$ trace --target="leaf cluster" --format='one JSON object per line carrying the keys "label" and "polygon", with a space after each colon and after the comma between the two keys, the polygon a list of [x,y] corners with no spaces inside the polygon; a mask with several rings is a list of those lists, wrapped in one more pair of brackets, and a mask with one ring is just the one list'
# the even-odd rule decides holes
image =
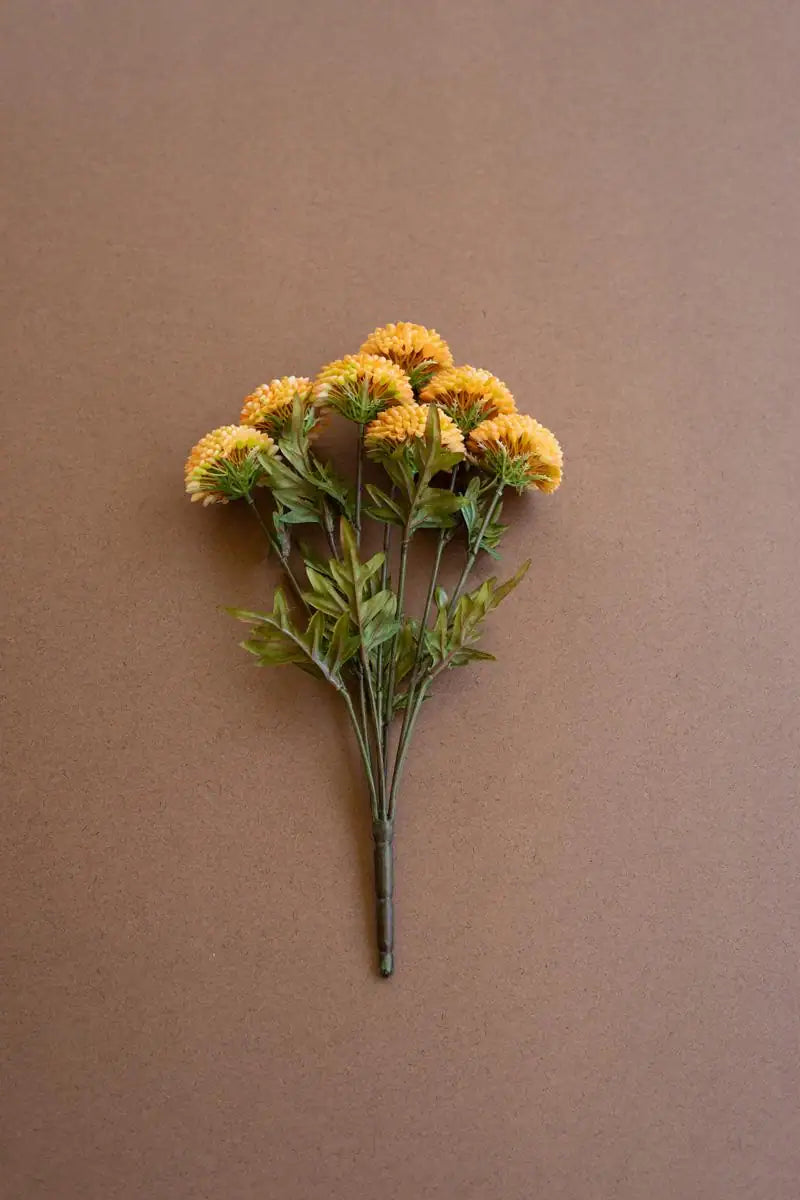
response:
{"label": "leaf cluster", "polygon": [[286,533],[286,526],[298,524],[325,524],[331,505],[339,513],[352,518],[354,510],[354,496],[352,486],[337,474],[329,464],[318,459],[311,450],[309,436],[312,426],[308,418],[308,412],[297,399],[294,405],[291,420],[278,441],[281,457],[260,456],[260,463],[266,484],[272,491],[276,504],[275,523],[279,536]]}
{"label": "leaf cluster", "polygon": [[272,613],[261,613],[238,609],[227,609],[233,616],[253,626],[250,636],[242,645],[264,665],[295,664],[316,677],[325,679],[341,692],[347,687],[344,667],[361,652],[367,656],[398,633],[401,625],[396,616],[398,598],[391,589],[379,586],[384,557],[382,551],[364,563],[360,562],[354,529],[343,517],[340,524],[342,559],[332,558],[324,565],[318,561],[306,561],[305,568],[309,587],[302,595],[310,617],[303,629],[295,621],[281,589],[277,588]]}
{"label": "leaf cluster", "polygon": [[519,584],[531,565],[528,559],[511,578],[499,584],[495,577],[489,578],[472,591],[461,596],[454,607],[449,603],[447,593],[441,588],[437,588],[435,596],[437,615],[433,627],[425,632],[425,647],[430,674],[434,677],[447,668],[462,666],[474,660],[493,660],[494,656],[476,649],[475,644],[481,636],[483,621]]}

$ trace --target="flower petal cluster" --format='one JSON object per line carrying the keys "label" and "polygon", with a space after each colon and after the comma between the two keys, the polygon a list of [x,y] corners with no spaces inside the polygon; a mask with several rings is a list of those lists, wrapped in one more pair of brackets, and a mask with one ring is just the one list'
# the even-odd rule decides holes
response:
{"label": "flower petal cluster", "polygon": [[[429,411],[429,405],[415,404],[385,408],[367,427],[365,433],[365,446],[371,457],[382,458],[403,446],[409,445],[414,441],[425,437]],[[441,447],[450,453],[463,454],[465,450],[463,435],[452,420],[444,413],[439,413]]]}
{"label": "flower petal cluster", "polygon": [[453,365],[453,357],[448,345],[435,330],[410,322],[397,322],[376,328],[361,346],[362,353],[379,355],[390,359],[399,365],[409,375],[413,388],[418,389],[423,388],[439,370]]}
{"label": "flower petal cluster", "polygon": [[412,404],[414,399],[411,382],[403,369],[390,359],[377,355],[358,353],[330,363],[321,370],[314,384],[314,399],[319,405],[333,408],[346,418],[363,425],[374,419],[381,410],[393,405]]}
{"label": "flower petal cluster", "polygon": [[435,403],[455,421],[466,435],[482,421],[503,414],[510,414],[516,411],[516,405],[512,394],[505,384],[487,370],[465,365],[441,370],[422,391],[420,398],[423,403]]}
{"label": "flower petal cluster", "polygon": [[282,433],[290,421],[295,398],[299,399],[304,409],[309,408],[313,402],[311,381],[305,377],[285,376],[259,387],[245,399],[241,412],[240,419],[241,424],[255,427],[268,433],[274,437]]}
{"label": "flower petal cluster", "polygon": [[185,465],[185,487],[193,502],[202,502],[203,506],[215,503],[226,503],[230,500],[249,496],[255,486],[260,485],[263,472],[258,455],[274,456],[278,447],[268,434],[245,425],[227,425],[214,430],[201,439],[192,449]]}
{"label": "flower petal cluster", "polygon": [[477,466],[508,486],[521,490],[531,487],[547,493],[553,493],[562,482],[563,454],[559,443],[552,432],[527,414],[510,413],[483,421],[470,434],[467,443],[468,456]]}

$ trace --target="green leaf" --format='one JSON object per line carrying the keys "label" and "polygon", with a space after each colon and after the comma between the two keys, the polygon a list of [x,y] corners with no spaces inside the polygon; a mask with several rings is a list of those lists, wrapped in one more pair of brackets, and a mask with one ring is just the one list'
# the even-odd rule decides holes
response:
{"label": "green leaf", "polygon": [[412,524],[412,529],[425,528],[452,528],[455,524],[455,515],[461,509],[463,501],[462,496],[447,489],[436,488],[428,486],[422,492],[419,498]]}
{"label": "green leaf", "polygon": [[372,502],[364,506],[364,513],[374,520],[403,526],[406,520],[407,510],[407,505],[403,505],[400,500],[389,495],[380,488],[372,484],[366,484],[366,490]]}
{"label": "green leaf", "polygon": [[416,490],[414,474],[408,459],[406,448],[401,448],[393,454],[383,459],[382,464],[390,478],[402,495],[410,502]]}
{"label": "green leaf", "polygon": [[513,576],[495,588],[493,592],[492,603],[492,608],[497,607],[502,600],[513,590],[518,586],[530,568],[532,560],[529,559],[524,562]]}
{"label": "green leaf", "polygon": [[[342,664],[352,655],[353,647],[345,628],[339,625],[339,617],[330,635],[325,613],[319,611],[313,614],[305,630],[298,629],[293,622],[281,588],[276,588],[272,613],[260,613],[239,609],[229,609],[232,615],[253,626],[250,637],[243,643],[244,648],[258,659],[259,665],[276,665],[293,664],[316,677],[324,679],[341,692],[346,688],[340,673]],[[345,620],[349,625],[349,616],[345,613]],[[333,632],[336,636],[335,646]]]}
{"label": "green leaf", "polygon": [[418,633],[419,629],[419,622],[410,618],[403,623],[398,631],[395,647],[395,679],[398,684],[412,671],[415,659]]}
{"label": "green leaf", "polygon": [[358,653],[359,643],[358,636],[350,633],[350,620],[349,613],[343,613],[336,622],[331,633],[330,644],[331,657],[330,661],[332,671],[336,672],[340,671],[341,667]]}

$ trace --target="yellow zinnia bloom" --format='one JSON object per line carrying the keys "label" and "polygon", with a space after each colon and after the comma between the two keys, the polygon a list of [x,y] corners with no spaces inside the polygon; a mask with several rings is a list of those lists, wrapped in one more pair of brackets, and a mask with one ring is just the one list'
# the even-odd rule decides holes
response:
{"label": "yellow zinnia bloom", "polygon": [[250,495],[254,487],[260,484],[263,470],[258,460],[258,454],[273,456],[277,453],[277,447],[269,435],[252,427],[228,425],[217,429],[208,434],[194,446],[185,465],[185,487],[193,502],[201,502],[205,505],[220,503]]}
{"label": "yellow zinnia bloom", "polygon": [[469,435],[467,446],[469,456],[477,466],[520,491],[527,487],[533,487],[547,493],[553,493],[560,484],[562,477],[563,455],[561,447],[552,432],[528,415],[513,413],[503,414],[482,422]]}
{"label": "yellow zinnia bloom", "polygon": [[[380,457],[391,453],[400,447],[425,437],[429,406],[414,403],[385,409],[367,426],[365,433],[365,446],[371,456]],[[463,436],[453,421],[444,413],[439,413],[441,446],[449,452],[463,454],[465,450]]]}
{"label": "yellow zinnia bloom", "polygon": [[435,330],[409,322],[397,322],[376,328],[360,348],[362,353],[381,355],[395,362],[408,373],[413,387],[420,388],[430,381],[431,377],[443,367],[452,367],[453,357],[448,345]]}
{"label": "yellow zinnia bloom", "polygon": [[370,421],[383,409],[389,406],[413,403],[413,393],[408,376],[396,363],[385,357],[360,353],[330,363],[321,370],[314,385],[314,397],[318,404],[332,407],[348,419],[364,425]]}
{"label": "yellow zinnia bloom", "polygon": [[507,386],[488,371],[465,365],[440,371],[422,392],[420,398],[423,403],[435,403],[453,419],[464,433],[468,433],[482,421],[503,414],[509,414],[517,411],[513,396]]}
{"label": "yellow zinnia bloom", "polygon": [[256,427],[274,436],[283,432],[291,418],[295,398],[298,397],[305,410],[312,404],[312,384],[309,378],[286,376],[259,387],[245,399],[240,416],[241,424]]}

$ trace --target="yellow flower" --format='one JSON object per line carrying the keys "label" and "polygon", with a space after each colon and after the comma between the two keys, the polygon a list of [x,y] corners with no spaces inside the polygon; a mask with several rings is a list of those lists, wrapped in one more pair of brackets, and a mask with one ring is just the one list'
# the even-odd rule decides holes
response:
{"label": "yellow flower", "polygon": [[320,371],[314,386],[314,397],[317,403],[334,408],[348,419],[364,425],[373,419],[380,411],[388,406],[413,403],[413,392],[407,375],[398,365],[385,357],[360,353],[330,363]]}
{"label": "yellow flower", "polygon": [[216,503],[226,503],[230,500],[247,496],[261,483],[262,469],[258,459],[259,454],[271,456],[277,454],[277,447],[269,435],[252,427],[228,425],[219,428],[206,435],[193,448],[185,465],[185,486],[193,502],[201,502],[205,505]]}
{"label": "yellow flower", "polygon": [[546,493],[553,493],[561,483],[563,456],[561,447],[552,432],[528,415],[513,413],[503,414],[482,422],[470,434],[467,444],[468,454],[477,465],[508,485],[521,491],[526,487],[534,487]]}
{"label": "yellow flower", "polygon": [[295,397],[298,397],[305,410],[312,405],[312,385],[309,379],[302,377],[286,376],[259,387],[245,399],[239,419],[243,425],[253,426],[275,436],[282,433],[291,418]]}
{"label": "yellow flower", "polygon": [[503,414],[509,414],[516,411],[514,399],[507,386],[488,371],[467,365],[443,370],[436,375],[420,395],[421,402],[435,403],[451,417],[466,435],[483,420]]}
{"label": "yellow flower", "polygon": [[[365,446],[372,457],[379,457],[389,454],[400,447],[425,437],[429,406],[414,403],[385,409],[368,425],[365,434]],[[440,413],[440,432],[442,448],[449,452],[463,454],[465,450],[463,436],[453,421],[444,413]]]}
{"label": "yellow flower", "polygon": [[398,322],[376,328],[360,348],[362,353],[380,355],[392,360],[407,372],[415,389],[426,385],[434,374],[443,367],[452,367],[453,357],[448,345],[435,330],[409,322]]}

